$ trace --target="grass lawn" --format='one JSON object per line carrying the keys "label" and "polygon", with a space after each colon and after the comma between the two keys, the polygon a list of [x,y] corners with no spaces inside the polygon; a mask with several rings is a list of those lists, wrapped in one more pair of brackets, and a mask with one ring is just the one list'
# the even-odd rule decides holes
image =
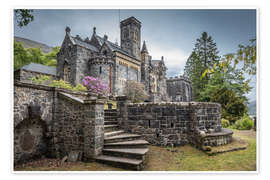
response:
{"label": "grass lawn", "polygon": [[[211,156],[189,145],[182,146],[180,147],[170,148],[154,146],[149,146],[150,149],[147,156],[147,163],[144,171],[256,171],[256,134],[253,130],[245,131],[234,130],[234,135],[248,141],[249,144],[247,148],[248,149],[231,152],[228,152]],[[56,165],[56,160],[45,159],[39,161],[28,163],[23,166],[15,168],[14,170],[23,171],[123,171],[123,169],[117,168],[94,162],[84,163],[85,162],[65,163],[61,166]]]}

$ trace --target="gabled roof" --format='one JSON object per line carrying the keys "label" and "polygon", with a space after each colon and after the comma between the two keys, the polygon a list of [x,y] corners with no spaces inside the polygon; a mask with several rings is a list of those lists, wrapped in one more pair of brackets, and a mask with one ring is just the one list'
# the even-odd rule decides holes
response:
{"label": "gabled roof", "polygon": [[55,67],[47,66],[40,64],[35,63],[31,63],[29,64],[24,66],[19,69],[21,70],[25,70],[35,72],[46,74],[53,75],[57,76],[56,75],[56,69]]}
{"label": "gabled roof", "polygon": [[[126,55],[134,58],[137,58],[131,55],[120,47],[120,46],[112,42],[107,40],[107,42],[106,40],[107,44],[111,50],[112,51],[117,51],[122,53]],[[104,42],[104,38],[101,37],[97,35],[95,35],[95,36],[98,41],[100,45],[101,46],[102,46]]]}
{"label": "gabled roof", "polygon": [[70,38],[74,41],[71,41],[75,44],[73,45],[78,45],[91,50],[97,52],[99,52],[98,48],[97,48],[94,46],[90,44],[80,40],[75,37],[70,36]]}
{"label": "gabled roof", "polygon": [[151,64],[154,66],[159,66],[159,63],[162,61],[160,60],[151,60]]}

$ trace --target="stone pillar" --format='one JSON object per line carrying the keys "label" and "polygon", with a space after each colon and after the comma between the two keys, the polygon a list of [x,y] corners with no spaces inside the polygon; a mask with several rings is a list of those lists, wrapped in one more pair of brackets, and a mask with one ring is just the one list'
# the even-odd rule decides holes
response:
{"label": "stone pillar", "polygon": [[119,126],[125,130],[126,132],[128,129],[127,124],[128,119],[128,115],[127,106],[129,102],[130,104],[130,100],[128,100],[127,96],[118,96],[116,97],[117,105],[117,119]]}
{"label": "stone pillar", "polygon": [[91,96],[85,102],[86,107],[85,111],[87,112],[85,115],[84,127],[83,132],[84,130],[84,160],[88,160],[93,158],[101,154],[103,148],[104,142],[104,105],[105,99],[103,98],[99,98]]}

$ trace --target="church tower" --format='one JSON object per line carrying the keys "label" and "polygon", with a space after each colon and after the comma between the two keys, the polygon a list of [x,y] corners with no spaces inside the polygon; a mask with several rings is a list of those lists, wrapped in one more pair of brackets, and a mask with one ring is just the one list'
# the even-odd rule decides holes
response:
{"label": "church tower", "polygon": [[121,36],[121,48],[128,52],[131,55],[137,58],[137,59],[141,59],[140,47],[141,45],[141,22],[134,17],[130,17],[130,18],[124,20],[120,22]]}

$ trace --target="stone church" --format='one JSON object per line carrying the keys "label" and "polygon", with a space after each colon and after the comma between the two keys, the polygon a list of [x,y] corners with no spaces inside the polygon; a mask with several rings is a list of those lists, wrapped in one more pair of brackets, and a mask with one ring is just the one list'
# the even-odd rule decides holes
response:
{"label": "stone church", "polygon": [[31,63],[22,67],[14,72],[15,79],[24,82],[31,82],[31,77],[39,76],[41,74],[54,77],[52,79],[62,79],[69,82],[73,85],[80,84],[85,76],[90,76],[97,77],[105,82],[108,86],[110,90],[110,94],[116,96],[123,95],[126,82],[129,80],[134,80],[143,84],[147,93],[150,95],[148,101],[155,102],[165,101],[180,102],[187,102],[193,100],[192,87],[191,83],[186,77],[180,76],[166,78],[166,70],[165,61],[163,56],[158,60],[152,59],[152,57],[149,53],[145,41],[141,44],[141,22],[134,17],[130,17],[120,22],[121,38],[121,42],[120,46],[116,43],[111,42],[106,34],[102,37],[98,35],[95,27],[93,28],[93,32],[91,38],[87,38],[83,40],[79,35],[72,36],[70,27],[65,27],[66,34],[59,52],[57,55],[57,67],[46,66],[41,64]]}
{"label": "stone church", "polygon": [[107,35],[99,36],[95,27],[93,28],[93,32],[91,38],[87,38],[83,40],[80,36],[71,36],[71,30],[68,26],[66,29],[66,34],[57,58],[57,76],[69,82],[74,85],[81,83],[83,78],[89,75],[95,77],[97,77],[105,82],[109,87],[111,95],[122,95],[127,80],[134,80],[143,83],[148,94],[151,94],[152,100],[162,100],[164,101],[168,99],[166,81],[166,68],[163,57],[159,60],[153,60],[149,54],[145,41],[143,41],[143,45],[141,47],[141,22],[134,17],[130,17],[120,22],[121,38],[121,42],[120,46],[116,43],[110,41]]}

